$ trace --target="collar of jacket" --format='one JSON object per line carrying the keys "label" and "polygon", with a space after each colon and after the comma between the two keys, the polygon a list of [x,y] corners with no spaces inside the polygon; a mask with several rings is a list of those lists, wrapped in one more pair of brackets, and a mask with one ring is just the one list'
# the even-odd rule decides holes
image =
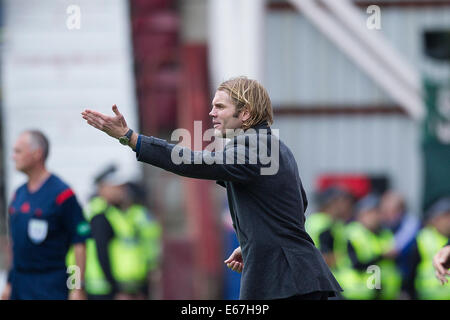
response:
{"label": "collar of jacket", "polygon": [[246,131],[250,129],[251,129],[255,130],[258,134],[260,130],[266,130],[267,135],[268,134],[271,134],[271,129],[267,122],[265,121],[264,121],[244,131]]}
{"label": "collar of jacket", "polygon": [[271,129],[266,121],[264,121],[245,130],[242,130],[242,128],[234,130],[233,135],[226,138],[229,142],[237,138],[236,137],[243,135],[256,134],[254,133],[259,134],[261,130],[266,130],[262,133],[264,134],[271,135]]}

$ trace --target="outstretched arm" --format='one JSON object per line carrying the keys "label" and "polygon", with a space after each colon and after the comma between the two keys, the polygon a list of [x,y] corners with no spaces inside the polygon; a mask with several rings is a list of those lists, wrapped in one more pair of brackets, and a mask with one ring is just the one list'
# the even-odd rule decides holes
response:
{"label": "outstretched arm", "polygon": [[[260,165],[249,163],[250,154],[245,145],[241,144],[234,145],[230,147],[232,152],[224,151],[219,152],[199,151],[193,151],[187,148],[182,148],[177,145],[170,144],[163,140],[152,137],[146,137],[141,135],[141,141],[137,155],[137,160],[143,162],[150,164],[182,176],[201,179],[229,181],[245,183],[251,180],[260,173]],[[90,110],[85,110],[82,114],[83,119],[90,125],[117,139],[127,133],[129,129],[123,116],[119,111],[116,105],[111,108],[116,116],[108,116],[98,112]],[[129,144],[129,145],[135,151],[138,139],[138,134],[134,133]],[[244,161],[241,161],[240,157],[245,157]],[[255,154],[257,148],[253,148]],[[187,163],[183,162],[187,159]]]}

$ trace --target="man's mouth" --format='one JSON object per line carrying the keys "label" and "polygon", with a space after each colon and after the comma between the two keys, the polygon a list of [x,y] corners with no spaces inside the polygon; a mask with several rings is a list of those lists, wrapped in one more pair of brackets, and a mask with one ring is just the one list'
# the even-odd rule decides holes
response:
{"label": "man's mouth", "polygon": [[218,122],[213,122],[213,127],[216,128],[221,124]]}

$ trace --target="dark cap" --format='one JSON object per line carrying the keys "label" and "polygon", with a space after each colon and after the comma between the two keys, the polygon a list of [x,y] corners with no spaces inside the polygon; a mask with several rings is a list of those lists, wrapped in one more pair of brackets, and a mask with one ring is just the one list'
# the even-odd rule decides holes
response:
{"label": "dark cap", "polygon": [[441,198],[433,204],[427,212],[426,214],[426,218],[429,219],[439,216],[448,212],[450,212],[450,197],[443,197],[445,198]]}
{"label": "dark cap", "polygon": [[356,214],[358,214],[361,212],[375,209],[379,207],[380,201],[380,197],[375,194],[369,194],[367,195],[357,202],[355,209]]}
{"label": "dark cap", "polygon": [[117,169],[116,165],[112,164],[111,164],[108,166],[97,175],[94,179],[94,183],[97,184],[101,183],[106,177],[116,171]]}
{"label": "dark cap", "polygon": [[116,186],[124,185],[128,182],[132,181],[131,177],[129,175],[125,170],[121,169],[115,164],[111,164],[97,176],[96,176],[94,181],[96,185],[101,184]]}
{"label": "dark cap", "polygon": [[331,202],[341,197],[352,197],[350,196],[352,195],[342,188],[334,186],[331,186],[326,189],[317,195],[317,201],[319,205],[319,206],[323,207],[327,205]]}

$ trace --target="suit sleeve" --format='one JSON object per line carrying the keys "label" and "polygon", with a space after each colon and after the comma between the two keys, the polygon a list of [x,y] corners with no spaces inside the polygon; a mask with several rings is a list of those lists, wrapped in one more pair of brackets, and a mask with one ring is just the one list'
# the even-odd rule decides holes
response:
{"label": "suit sleeve", "polygon": [[138,161],[144,162],[182,176],[201,179],[227,181],[245,183],[250,181],[260,174],[260,166],[258,162],[254,164],[250,160],[250,151],[245,144],[235,144],[226,147],[222,152],[195,151],[168,143],[164,140],[152,137],[141,136],[140,145],[136,152]]}

